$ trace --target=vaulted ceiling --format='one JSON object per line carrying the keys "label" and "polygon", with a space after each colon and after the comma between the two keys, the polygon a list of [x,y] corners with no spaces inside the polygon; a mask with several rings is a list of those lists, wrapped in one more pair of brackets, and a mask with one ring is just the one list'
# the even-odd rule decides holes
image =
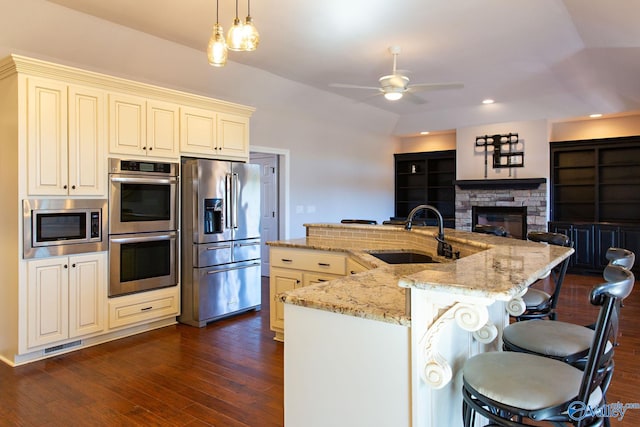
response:
{"label": "vaulted ceiling", "polygon": [[[607,114],[640,110],[640,0],[341,0],[252,0],[251,15],[263,38],[256,52],[231,52],[228,59],[295,81],[397,114],[399,134],[408,134],[422,130],[450,129],[474,124],[537,119],[559,120],[584,116],[595,112]],[[216,2],[212,0],[48,0],[58,4],[205,52],[215,18]],[[377,86],[379,77],[390,73],[392,62],[388,49],[393,44],[403,49],[398,59],[398,68],[406,70],[412,83],[464,82],[463,89],[421,92],[417,94],[426,103],[417,104],[404,99],[391,103],[372,91],[331,87],[330,83],[345,83],[364,86]],[[235,1],[219,0],[220,22],[227,31],[235,14]],[[247,15],[247,0],[239,0],[240,19]],[[481,105],[484,98],[495,99],[494,105]]]}

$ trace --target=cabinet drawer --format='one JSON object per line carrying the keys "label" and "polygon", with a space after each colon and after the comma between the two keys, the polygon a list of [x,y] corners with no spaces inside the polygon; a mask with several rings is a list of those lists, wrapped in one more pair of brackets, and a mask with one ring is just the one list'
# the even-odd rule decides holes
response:
{"label": "cabinet drawer", "polygon": [[335,253],[324,251],[297,249],[271,248],[270,257],[272,266],[286,268],[341,275],[346,275],[346,255],[341,253]]}
{"label": "cabinet drawer", "polygon": [[171,288],[120,297],[113,299],[109,301],[109,328],[116,328],[137,323],[147,322],[170,316],[177,316],[179,313],[179,308],[178,287]]}

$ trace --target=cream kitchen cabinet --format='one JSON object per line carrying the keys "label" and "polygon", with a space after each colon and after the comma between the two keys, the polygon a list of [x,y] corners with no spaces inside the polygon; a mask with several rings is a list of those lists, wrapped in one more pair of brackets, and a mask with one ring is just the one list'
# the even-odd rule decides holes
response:
{"label": "cream kitchen cabinet", "polygon": [[181,132],[180,141],[181,153],[204,155],[233,160],[247,160],[249,155],[249,118],[216,112],[209,110],[191,107],[182,107],[180,117],[180,126]]}
{"label": "cream kitchen cabinet", "polygon": [[161,319],[174,318],[179,315],[180,300],[179,299],[179,286],[170,287],[134,294],[109,299],[108,306],[109,317],[108,324],[110,329],[115,329],[128,326],[155,321]]}
{"label": "cream kitchen cabinet", "polygon": [[275,332],[274,340],[284,341],[284,304],[276,299],[277,294],[303,286],[308,286],[342,277],[347,274],[347,257],[345,253],[291,248],[271,247],[270,252],[271,265],[270,270],[270,329]]}
{"label": "cream kitchen cabinet", "polygon": [[104,173],[105,117],[105,93],[97,89],[67,84],[53,80],[29,77],[27,81],[27,134],[28,194],[32,196],[45,195],[77,196],[96,195],[105,195]]}
{"label": "cream kitchen cabinet", "polygon": [[107,272],[106,274],[107,253],[93,253],[83,255],[39,259],[27,262],[27,295],[26,324],[27,334],[26,347],[21,352],[31,351],[36,348],[62,342],[66,340],[102,332],[105,328],[105,317]]}
{"label": "cream kitchen cabinet", "polygon": [[150,156],[166,158],[177,158],[179,154],[179,105],[171,103],[158,101],[132,95],[116,93],[110,93],[109,98],[109,150],[111,154],[120,154],[138,156]]}

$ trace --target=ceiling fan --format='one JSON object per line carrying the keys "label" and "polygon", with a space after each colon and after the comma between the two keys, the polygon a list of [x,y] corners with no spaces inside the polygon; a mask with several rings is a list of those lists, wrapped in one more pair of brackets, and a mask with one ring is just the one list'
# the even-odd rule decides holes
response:
{"label": "ceiling fan", "polygon": [[413,94],[416,92],[433,90],[454,89],[458,89],[465,86],[461,83],[421,83],[409,85],[409,78],[396,68],[397,62],[397,57],[401,51],[400,46],[390,46],[389,51],[393,57],[393,67],[392,74],[383,76],[379,78],[380,87],[335,83],[329,85],[333,87],[373,90],[377,91],[388,100],[393,101],[398,100],[405,96],[411,101],[417,104],[422,104],[427,102]]}

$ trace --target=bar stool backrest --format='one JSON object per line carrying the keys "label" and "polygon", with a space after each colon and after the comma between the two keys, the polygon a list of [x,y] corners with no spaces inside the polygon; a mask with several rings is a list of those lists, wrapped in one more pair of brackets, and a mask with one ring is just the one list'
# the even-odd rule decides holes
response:
{"label": "bar stool backrest", "polygon": [[635,261],[635,253],[629,250],[621,248],[611,247],[606,251],[605,257],[609,262],[609,264],[618,265],[630,270],[633,266]]}

